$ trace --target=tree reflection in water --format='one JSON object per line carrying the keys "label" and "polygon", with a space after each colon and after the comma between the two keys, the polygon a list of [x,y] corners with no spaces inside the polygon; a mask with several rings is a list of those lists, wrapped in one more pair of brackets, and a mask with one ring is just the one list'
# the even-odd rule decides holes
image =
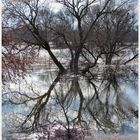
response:
{"label": "tree reflection in water", "polygon": [[[43,128],[47,128],[58,124],[66,127],[69,132],[71,126],[80,126],[86,129],[97,129],[105,132],[117,132],[121,126],[123,122],[129,118],[138,117],[136,111],[137,113],[137,106],[130,102],[126,95],[124,88],[127,80],[131,83],[137,83],[137,77],[133,77],[136,75],[127,76],[126,72],[119,74],[114,72],[118,70],[111,67],[105,67],[102,76],[94,77],[89,78],[82,75],[76,75],[65,74],[54,72],[50,72],[46,77],[41,75],[39,77],[43,80],[44,78],[44,85],[47,86],[47,90],[44,94],[40,94],[30,93],[30,97],[28,93],[20,93],[22,92],[15,93],[15,99],[13,95],[8,97],[11,97],[6,101],[12,101],[12,104],[30,104],[29,112],[26,118],[22,124],[22,130],[35,129],[41,130]],[[52,80],[51,84],[49,85],[51,78]],[[18,94],[18,102],[16,98]],[[35,88],[34,86],[31,88]]]}
{"label": "tree reflection in water", "polygon": [[[3,11],[3,69],[3,80],[5,83],[10,80],[16,83],[13,87],[4,86],[3,99],[3,105],[8,104],[20,105],[20,112],[24,117],[21,118],[20,125],[22,122],[22,130],[33,130],[52,127],[58,124],[64,126],[69,134],[71,130],[70,126],[81,126],[85,128],[92,128],[107,132],[109,131],[114,132],[118,131],[124,121],[138,117],[137,105],[127,98],[126,93],[128,94],[131,87],[135,89],[137,88],[137,67],[137,56],[138,58],[137,43],[137,16],[135,12],[135,6],[127,0],[126,2],[122,1],[117,2],[108,0],[102,1],[90,0],[56,0],[57,3],[63,5],[63,7],[58,13],[54,13],[48,5],[50,1],[44,3],[40,0],[30,0],[14,1],[5,0],[3,3],[5,8]],[[36,74],[32,73],[33,83],[25,78],[26,73],[28,75],[27,69],[33,68],[34,64],[43,69],[40,64],[43,60],[43,67],[50,69],[51,72],[41,72],[41,77],[45,78],[43,83],[38,79],[34,79]],[[56,72],[52,72],[52,68],[56,68]],[[25,81],[20,79],[19,76],[25,79]],[[12,25],[10,21],[15,21]],[[8,119],[8,117],[4,117],[4,119]],[[41,55],[39,53],[43,51]],[[47,77],[43,74],[45,73]]]}

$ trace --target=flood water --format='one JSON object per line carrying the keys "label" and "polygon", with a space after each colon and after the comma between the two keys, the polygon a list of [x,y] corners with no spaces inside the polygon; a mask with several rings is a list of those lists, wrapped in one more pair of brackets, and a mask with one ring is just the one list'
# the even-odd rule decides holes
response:
{"label": "flood water", "polygon": [[[50,127],[56,124],[62,125],[79,125],[90,130],[98,132],[115,133],[126,134],[137,132],[137,119],[131,111],[132,107],[136,111],[138,103],[137,78],[130,75],[130,80],[124,80],[123,77],[118,79],[118,85],[116,89],[112,86],[108,89],[107,86],[107,81],[102,82],[95,80],[89,81],[86,77],[79,75],[74,75],[71,73],[67,73],[61,76],[59,75],[57,70],[53,66],[49,70],[48,67],[43,66],[38,66],[32,67],[32,72],[30,69],[24,78],[17,77],[16,80],[8,82],[3,87],[3,104],[2,108],[3,110],[2,114],[3,118],[3,134],[12,131],[19,130],[19,126],[25,122],[23,126],[29,127],[31,126],[46,127]],[[34,120],[36,120],[40,123],[36,124]]]}

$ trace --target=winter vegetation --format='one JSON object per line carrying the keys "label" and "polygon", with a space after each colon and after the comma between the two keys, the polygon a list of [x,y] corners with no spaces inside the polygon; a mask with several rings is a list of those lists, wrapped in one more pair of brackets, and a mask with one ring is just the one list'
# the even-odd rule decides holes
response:
{"label": "winter vegetation", "polygon": [[[63,140],[103,140],[129,140],[133,140],[137,139],[138,105],[137,101],[138,93],[138,67],[137,63],[138,53],[138,34],[137,11],[136,12],[137,1],[125,0],[57,0],[52,1],[48,0],[3,0],[2,21],[2,79],[3,85],[2,92],[3,140],[13,140]],[[61,8],[55,10],[53,9],[53,2]]]}

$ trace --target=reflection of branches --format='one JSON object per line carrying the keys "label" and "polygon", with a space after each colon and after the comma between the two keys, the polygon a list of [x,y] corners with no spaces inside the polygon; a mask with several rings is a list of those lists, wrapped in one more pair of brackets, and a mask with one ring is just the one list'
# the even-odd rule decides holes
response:
{"label": "reflection of branches", "polygon": [[[52,91],[59,80],[60,78],[60,73],[55,79],[46,93],[39,97],[37,98],[39,98],[37,102],[33,108],[32,109],[30,113],[25,120],[22,125],[23,125],[30,119],[34,116],[34,120],[32,126],[33,124],[33,128],[37,128],[37,127],[39,124],[39,119],[41,110],[43,109],[48,102],[51,94],[51,90]],[[45,100],[44,102],[42,101]]]}
{"label": "reflection of branches", "polygon": [[96,122],[99,127],[105,132],[106,132],[104,128],[103,129],[103,125],[100,123],[99,119],[98,121],[97,119],[94,115],[90,108],[88,106],[88,110],[90,114]]}
{"label": "reflection of branches", "polygon": [[80,101],[79,106],[79,107],[77,111],[77,115],[75,119],[74,117],[73,121],[76,121],[76,123],[80,124],[81,126],[83,122],[87,127],[87,122],[86,121],[82,119],[82,113],[83,107],[84,103],[83,105],[85,99],[79,84],[78,79],[75,79],[73,82],[73,86],[75,90],[74,94],[78,93],[80,98],[79,103]]}
{"label": "reflection of branches", "polygon": [[[19,105],[19,104],[25,104],[27,102],[31,101],[31,100],[34,101],[40,98],[40,97],[32,97],[27,95],[27,94],[25,94],[18,91],[10,91],[10,92],[3,93],[3,96],[6,96],[6,94],[14,94],[12,96],[15,95],[15,97],[17,97],[17,99],[18,101],[14,101],[12,99],[10,99],[7,101],[6,102],[9,102],[13,104]],[[19,101],[19,97],[17,95],[20,95],[25,100],[21,102]],[[17,95],[16,94],[17,94]],[[25,98],[25,99],[24,98]]]}
{"label": "reflection of branches", "polygon": [[61,107],[65,117],[67,124],[67,129],[66,127],[68,134],[68,139],[70,136],[70,121],[67,113],[69,108],[69,105],[68,107],[66,103],[66,106],[63,98],[64,97],[58,97],[61,96],[56,93],[58,92],[55,92],[57,97],[56,96],[57,102]]}
{"label": "reflection of branches", "polygon": [[[57,103],[61,106],[69,128],[69,119],[68,112],[74,100],[78,95],[79,99],[78,100],[79,105],[76,112],[76,116],[73,120],[80,124],[83,122],[86,124],[87,120],[83,120],[84,116],[83,111],[87,111],[92,117],[95,121],[98,126],[104,131],[105,127],[114,129],[113,126],[114,125],[111,120],[112,112],[119,118],[120,116],[120,120],[124,113],[120,105],[119,98],[119,87],[120,89],[119,80],[126,76],[128,77],[130,70],[127,69],[125,65],[125,68],[120,68],[122,64],[126,64],[138,57],[137,53],[131,58],[125,62],[122,62],[122,58],[125,55],[121,55],[121,60],[115,57],[120,55],[124,49],[128,50],[128,46],[122,47],[121,42],[125,41],[121,39],[128,31],[130,26],[129,24],[131,16],[126,13],[130,10],[121,9],[112,13],[112,12],[107,10],[115,9],[116,5],[112,7],[111,0],[105,0],[100,10],[96,6],[92,8],[95,9],[94,17],[89,17],[88,12],[92,7],[90,7],[96,0],[85,0],[85,4],[83,0],[56,0],[66,6],[67,11],[69,15],[65,18],[67,14],[66,13],[63,22],[63,17],[51,15],[50,11],[47,9],[39,9],[39,0],[33,1],[29,1],[23,0],[18,2],[11,1],[10,3],[7,3],[7,7],[13,19],[19,18],[22,23],[18,23],[25,28],[30,32],[30,36],[35,39],[34,42],[26,40],[21,40],[29,44],[22,48],[18,49],[21,44],[17,46],[18,52],[12,54],[11,52],[17,44],[12,45],[9,43],[12,47],[12,49],[8,49],[11,47],[6,47],[6,51],[10,54],[8,61],[6,61],[3,58],[5,68],[17,68],[15,71],[19,68],[24,70],[25,63],[21,63],[28,58],[25,54],[25,59],[21,60],[19,56],[17,57],[13,55],[18,55],[23,52],[26,54],[26,50],[28,46],[34,47],[36,39],[37,45],[38,45],[46,50],[52,58],[54,63],[58,66],[58,69],[64,73],[67,72],[60,61],[60,56],[57,57],[53,52],[50,47],[51,47],[48,40],[52,40],[65,48],[67,46],[69,49],[71,54],[70,67],[70,73],[69,74],[74,73],[74,77],[75,76],[70,85],[70,87],[65,95],[61,94],[57,94],[59,92],[56,88]],[[17,101],[18,96],[23,97],[22,101],[18,101],[17,103],[12,99],[8,100],[13,104],[23,104],[30,101],[34,101],[36,103],[23,123],[24,126],[28,121],[33,119],[32,126],[33,128],[37,128],[40,124],[40,117],[43,113],[46,106],[50,100],[51,94],[54,89],[56,85],[60,80],[61,73],[59,74],[52,83],[49,88],[47,92],[42,95],[37,95],[32,87],[31,88],[32,92],[38,97],[32,97],[28,95],[13,91],[14,95],[19,95],[14,97]],[[93,92],[92,91],[86,101],[86,96],[83,92],[82,88],[79,83],[77,75],[79,76],[80,74],[85,76],[89,85],[92,86]],[[116,101],[113,105],[116,106],[116,111],[110,111],[110,99],[112,93],[115,93]],[[79,67],[79,62],[81,61],[85,64],[83,58],[86,60],[88,65],[83,69],[81,74]],[[83,20],[86,18],[93,21],[89,21],[88,26],[84,24]],[[77,21],[77,25],[73,28],[71,24],[72,17],[75,24]],[[101,65],[105,63],[105,67],[100,65],[99,59],[102,58]],[[67,56],[61,54],[64,61]],[[32,62],[32,55],[29,56],[30,62]],[[17,67],[15,62],[21,65]],[[35,49],[30,49],[31,53]],[[18,26],[18,32],[21,32]],[[5,57],[5,52],[3,52],[3,56]],[[105,98],[104,102],[100,99],[102,99]],[[92,38],[88,37],[92,34]],[[8,67],[7,67],[6,63],[9,63]],[[10,70],[8,70],[8,74],[10,74]],[[29,9],[26,12],[26,7]],[[114,58],[117,59],[114,63]],[[127,27],[123,25],[128,24]],[[126,29],[122,30],[124,26]],[[10,64],[13,62],[12,67]],[[57,21],[59,23],[53,23]],[[45,35],[41,34],[45,32]],[[74,33],[74,35],[71,39],[71,37]],[[100,21],[100,16],[102,18]],[[58,45],[56,43],[56,48]],[[117,115],[117,111],[119,112]],[[101,84],[98,86],[96,85]]]}
{"label": "reflection of branches", "polygon": [[103,103],[100,101],[97,88],[95,84],[90,80],[88,82],[91,84],[94,89],[94,95],[90,98],[89,98],[87,102],[85,110],[86,109],[87,109],[89,113],[95,121],[98,127],[99,127],[105,132],[106,132],[104,128],[104,125],[102,124],[100,119],[98,119],[102,116],[100,116],[100,112],[102,112],[103,115]]}
{"label": "reflection of branches", "polygon": [[[109,76],[106,72],[106,76],[108,76],[104,79],[107,79],[102,81],[104,81],[104,85],[103,86],[103,82],[101,86],[99,84],[98,91],[96,85],[91,81],[90,80],[88,81],[92,86],[94,89],[94,95],[90,98],[87,101],[87,103],[85,109],[87,109],[90,115],[92,116],[96,123],[103,131],[107,130],[107,128],[113,131],[120,125],[116,123],[118,122],[113,122],[111,119],[112,115],[115,115],[118,119],[119,122],[121,122],[128,113],[129,112],[124,111],[122,105],[121,107],[122,103],[119,100],[121,97],[119,93],[120,93],[120,87],[118,82],[120,82],[115,78],[117,78],[117,74],[116,72],[116,76],[114,71],[107,70],[108,73],[109,71]],[[101,99],[103,99],[101,98],[105,97],[104,101],[99,100]],[[115,96],[114,101],[112,99],[113,95]],[[102,91],[103,92],[99,91],[100,88]],[[100,94],[97,93],[99,92]],[[131,112],[130,110],[129,113]],[[131,111],[133,112],[135,111]],[[137,112],[136,110],[135,112]],[[134,114],[136,113],[132,113]]]}
{"label": "reflection of branches", "polygon": [[77,92],[79,93],[80,101],[80,103],[77,117],[78,118],[78,122],[81,122],[82,115],[82,111],[83,107],[84,97],[82,91],[78,82],[78,81],[75,83],[77,88]]}

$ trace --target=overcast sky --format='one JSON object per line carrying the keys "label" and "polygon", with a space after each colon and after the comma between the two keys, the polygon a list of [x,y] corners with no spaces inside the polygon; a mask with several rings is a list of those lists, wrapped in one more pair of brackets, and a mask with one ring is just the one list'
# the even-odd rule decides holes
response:
{"label": "overcast sky", "polygon": [[63,5],[62,7],[62,4],[57,3],[53,2],[49,4],[51,5],[50,6],[54,12],[58,12],[61,8],[62,10]]}

